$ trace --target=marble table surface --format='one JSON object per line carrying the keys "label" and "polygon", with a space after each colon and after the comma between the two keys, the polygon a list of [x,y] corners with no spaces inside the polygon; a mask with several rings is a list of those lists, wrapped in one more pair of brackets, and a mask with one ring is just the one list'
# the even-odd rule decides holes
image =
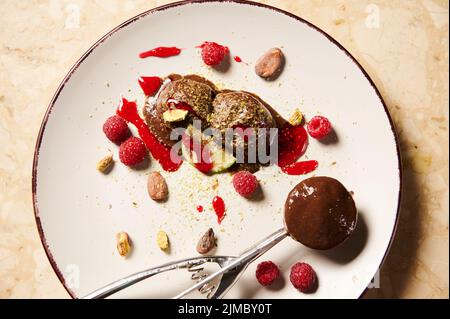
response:
{"label": "marble table surface", "polygon": [[[449,5],[447,0],[261,0],[261,2],[285,9],[312,22],[333,36],[357,58],[372,77],[387,103],[399,134],[404,168],[404,195],[397,235],[390,252],[379,276],[379,288],[368,290],[364,298],[449,298],[449,247],[448,232],[449,210],[449,129],[449,35],[448,31]],[[118,24],[143,11],[172,1],[158,0],[1,0],[0,5],[0,257],[0,298],[68,298],[67,294],[51,268],[40,242],[34,219],[31,195],[31,165],[36,137],[46,108],[54,92],[70,67],[97,39]]]}

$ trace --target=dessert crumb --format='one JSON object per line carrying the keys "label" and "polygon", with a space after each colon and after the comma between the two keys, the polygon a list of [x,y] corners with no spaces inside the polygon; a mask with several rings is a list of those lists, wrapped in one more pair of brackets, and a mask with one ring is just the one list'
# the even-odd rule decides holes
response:
{"label": "dessert crumb", "polygon": [[217,178],[216,177],[213,181],[212,188],[213,190],[217,190],[218,186],[219,186],[219,182]]}

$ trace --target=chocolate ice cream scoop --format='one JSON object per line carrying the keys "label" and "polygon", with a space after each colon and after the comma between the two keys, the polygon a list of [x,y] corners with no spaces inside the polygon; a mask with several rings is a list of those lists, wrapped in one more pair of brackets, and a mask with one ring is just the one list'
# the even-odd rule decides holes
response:
{"label": "chocolate ice cream scoop", "polygon": [[351,195],[341,183],[335,179],[328,177],[313,177],[303,181],[296,186],[289,194],[285,204],[285,224],[287,231],[292,238],[309,247],[315,249],[324,250],[333,248],[345,241],[352,233],[355,228],[357,220],[357,211],[354,200]]}

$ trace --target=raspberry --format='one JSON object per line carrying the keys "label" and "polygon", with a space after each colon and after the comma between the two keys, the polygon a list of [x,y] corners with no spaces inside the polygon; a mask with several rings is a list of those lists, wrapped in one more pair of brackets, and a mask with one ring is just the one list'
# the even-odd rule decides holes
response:
{"label": "raspberry", "polygon": [[115,115],[108,118],[105,122],[103,126],[103,131],[108,139],[114,143],[119,144],[127,139],[131,135],[127,123],[120,116]]}
{"label": "raspberry", "polygon": [[330,122],[326,117],[320,116],[314,116],[309,122],[307,126],[308,134],[309,132],[310,136],[317,139],[321,139],[325,137],[332,131],[332,127]]}
{"label": "raspberry", "polygon": [[136,137],[132,137],[123,142],[120,146],[119,153],[119,157],[122,163],[128,166],[135,166],[143,161],[147,154],[147,150],[142,140]]}
{"label": "raspberry", "polygon": [[215,66],[221,63],[222,61],[229,52],[229,49],[226,47],[221,45],[214,42],[204,42],[200,47],[202,51],[201,50],[201,55],[203,60],[205,64],[211,66]]}
{"label": "raspberry", "polygon": [[256,271],[256,277],[259,283],[263,286],[267,286],[271,284],[279,277],[280,273],[279,269],[277,265],[270,261],[266,261],[259,264],[258,265]]}
{"label": "raspberry", "polygon": [[238,193],[242,196],[247,198],[250,197],[255,192],[259,185],[259,183],[255,176],[251,173],[247,171],[241,171],[236,173],[233,177],[233,185],[237,193]]}
{"label": "raspberry", "polygon": [[307,293],[312,291],[316,282],[316,275],[312,267],[308,264],[299,262],[292,266],[290,276],[290,280],[293,286],[298,289],[302,292]]}

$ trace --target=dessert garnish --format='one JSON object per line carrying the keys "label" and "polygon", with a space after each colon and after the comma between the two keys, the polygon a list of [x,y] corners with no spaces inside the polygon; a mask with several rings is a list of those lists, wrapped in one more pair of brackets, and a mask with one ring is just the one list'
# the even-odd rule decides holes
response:
{"label": "dessert garnish", "polygon": [[209,228],[201,237],[198,242],[197,247],[196,245],[197,252],[203,255],[207,254],[216,247],[216,238],[214,232],[212,228]]}
{"label": "dessert garnish", "polygon": [[159,248],[163,251],[168,251],[170,244],[169,239],[167,233],[162,230],[159,230],[156,237],[156,241]]}
{"label": "dessert garnish", "polygon": [[148,153],[147,149],[141,139],[135,137],[131,137],[120,145],[119,154],[119,158],[121,162],[127,166],[131,167],[140,164],[146,157]]}
{"label": "dessert garnish", "polygon": [[163,201],[167,199],[168,195],[168,189],[167,184],[164,178],[159,172],[155,171],[150,173],[148,177],[147,186],[148,193],[151,199],[155,200],[156,201]]}
{"label": "dessert garnish", "polygon": [[296,108],[291,116],[288,121],[290,125],[294,126],[298,126],[302,124],[303,120],[303,115],[299,109],[297,108]]}
{"label": "dessert garnish", "polygon": [[290,281],[294,287],[302,292],[307,293],[312,292],[316,285],[317,280],[316,273],[310,265],[306,263],[299,262],[293,265],[291,269],[290,276]]}
{"label": "dessert garnish", "polygon": [[298,162],[282,167],[281,168],[282,172],[289,175],[302,175],[307,174],[314,171],[318,166],[318,162],[314,160],[309,160],[311,161],[304,161]]}
{"label": "dessert garnish", "polygon": [[280,273],[279,269],[277,265],[271,261],[266,261],[259,263],[257,266],[256,273],[255,273],[257,281],[263,286],[268,286],[272,284],[275,280],[279,278],[280,274]]}
{"label": "dessert garnish", "polygon": [[139,84],[143,91],[146,96],[152,96],[156,94],[160,88],[162,84],[162,79],[159,77],[152,76],[148,77],[148,76],[144,77],[144,76],[138,79]]}
{"label": "dessert garnish", "polygon": [[107,138],[112,142],[118,145],[124,141],[131,136],[131,133],[126,122],[120,116],[115,115],[108,118],[103,125],[103,131]]}
{"label": "dessert garnish", "polygon": [[114,161],[113,159],[113,155],[111,154],[110,154],[106,156],[99,161],[96,166],[97,170],[104,174],[108,173]]}
{"label": "dessert garnish", "polygon": [[310,136],[317,139],[321,139],[327,136],[332,130],[332,126],[330,122],[326,117],[322,116],[315,116],[308,122],[307,127],[308,132]]}
{"label": "dessert garnish", "polygon": [[286,201],[284,213],[286,229],[290,236],[304,245],[311,248],[321,250],[325,250],[333,248],[345,241],[353,232],[356,226],[357,218],[357,210],[352,196],[342,184],[335,179],[328,177],[313,177],[305,180],[300,183],[291,190]]}
{"label": "dessert garnish", "polygon": [[196,212],[202,213],[204,211],[204,207],[201,205],[197,205],[196,210],[198,211]]}
{"label": "dessert garnish", "polygon": [[259,183],[256,177],[251,173],[247,171],[240,171],[233,175],[233,185],[237,193],[244,197],[249,198],[253,195],[258,188],[259,187]]}
{"label": "dessert garnish", "polygon": [[182,49],[175,47],[158,47],[147,51],[143,52],[139,54],[140,59],[141,58],[154,57],[165,58],[178,55],[181,53]]}
{"label": "dessert garnish", "polygon": [[221,223],[225,216],[225,204],[223,199],[219,196],[215,196],[213,199],[212,204],[214,210],[216,214],[218,223],[221,224]]}
{"label": "dessert garnish", "polygon": [[229,54],[229,50],[228,47],[219,44],[214,42],[210,42],[209,43],[208,41],[197,47],[201,49],[201,56],[205,64],[209,66],[216,66],[220,64],[224,59],[227,54]]}
{"label": "dessert garnish", "polygon": [[302,156],[306,150],[308,143],[308,138],[306,130],[303,126],[293,126],[287,122],[280,130],[278,138],[279,144],[278,162],[278,166],[283,167],[287,166],[296,162],[298,158]]}
{"label": "dessert garnish", "polygon": [[255,71],[257,75],[265,79],[270,80],[275,79],[281,73],[284,66],[285,60],[283,52],[278,48],[273,48],[260,57],[255,66]]}
{"label": "dessert garnish", "polygon": [[121,256],[125,257],[130,253],[132,245],[131,242],[129,235],[125,232],[119,232],[116,236],[117,246],[117,250],[120,256]]}

